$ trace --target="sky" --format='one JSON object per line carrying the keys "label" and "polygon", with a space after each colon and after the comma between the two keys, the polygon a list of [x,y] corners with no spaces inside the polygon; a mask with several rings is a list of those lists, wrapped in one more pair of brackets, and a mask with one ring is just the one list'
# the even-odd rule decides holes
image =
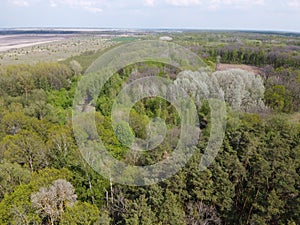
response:
{"label": "sky", "polygon": [[300,0],[129,0],[24,0],[0,0],[0,28],[23,27],[83,27],[106,28],[170,28],[203,29],[231,29],[254,30],[291,31],[300,32]]}

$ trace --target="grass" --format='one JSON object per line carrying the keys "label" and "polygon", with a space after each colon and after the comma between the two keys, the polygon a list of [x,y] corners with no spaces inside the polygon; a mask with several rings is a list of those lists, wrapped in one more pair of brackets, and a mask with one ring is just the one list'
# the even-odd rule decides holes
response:
{"label": "grass", "polygon": [[135,41],[138,39],[135,37],[118,37],[114,38],[110,41],[119,42],[130,42]]}
{"label": "grass", "polygon": [[296,124],[300,124],[300,112],[295,113],[290,115],[288,115],[288,119],[291,123]]}
{"label": "grass", "polygon": [[79,62],[82,67],[83,71],[87,71],[85,70],[97,59],[103,54],[113,48],[121,44],[121,43],[117,44],[112,45],[112,44],[108,47],[103,48],[96,51],[88,51],[83,53],[83,54],[75,56],[73,56],[61,62],[68,65],[71,61],[75,60],[75,61]]}

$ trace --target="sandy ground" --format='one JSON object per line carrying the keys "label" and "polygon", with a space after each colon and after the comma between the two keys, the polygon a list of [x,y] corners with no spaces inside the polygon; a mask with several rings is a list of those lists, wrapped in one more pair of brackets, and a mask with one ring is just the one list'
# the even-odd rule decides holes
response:
{"label": "sandy ground", "polygon": [[70,57],[73,56],[79,55],[85,52],[93,51],[93,52],[110,46],[114,44],[110,41],[110,37],[104,37],[100,35],[88,35],[84,34],[80,35],[76,34],[18,34],[16,35],[0,35],[0,65],[25,64],[34,64],[40,62],[48,61],[54,62],[61,61]]}
{"label": "sandy ground", "polygon": [[66,39],[72,37],[69,35],[0,35],[0,52],[7,51],[12,49],[16,49],[33,46],[36,45],[49,43]]}
{"label": "sandy ground", "polygon": [[238,69],[247,70],[245,71],[253,72],[255,74],[261,74],[261,71],[259,67],[246,65],[240,64],[218,64],[217,67],[217,71],[222,71],[232,69]]}

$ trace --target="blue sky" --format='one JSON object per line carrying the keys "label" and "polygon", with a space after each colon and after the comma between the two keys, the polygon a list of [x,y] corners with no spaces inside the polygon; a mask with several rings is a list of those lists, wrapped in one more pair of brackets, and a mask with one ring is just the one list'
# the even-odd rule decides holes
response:
{"label": "blue sky", "polygon": [[188,28],[211,29],[247,29],[295,31],[300,32],[300,0],[190,0],[133,0],[129,1],[121,0],[0,0],[0,27],[4,28],[13,27],[103,27],[126,28]]}

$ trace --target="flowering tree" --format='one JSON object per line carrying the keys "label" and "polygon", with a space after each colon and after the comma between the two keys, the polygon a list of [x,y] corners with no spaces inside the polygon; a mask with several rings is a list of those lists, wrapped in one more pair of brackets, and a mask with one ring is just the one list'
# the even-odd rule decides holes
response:
{"label": "flowering tree", "polygon": [[31,201],[34,208],[36,208],[39,214],[43,220],[47,220],[52,225],[57,221],[59,221],[66,207],[67,206],[71,206],[75,203],[77,198],[76,194],[74,194],[75,190],[71,183],[67,181],[62,179],[58,179],[52,183],[52,185],[48,188],[42,187],[38,192],[31,194]]}

